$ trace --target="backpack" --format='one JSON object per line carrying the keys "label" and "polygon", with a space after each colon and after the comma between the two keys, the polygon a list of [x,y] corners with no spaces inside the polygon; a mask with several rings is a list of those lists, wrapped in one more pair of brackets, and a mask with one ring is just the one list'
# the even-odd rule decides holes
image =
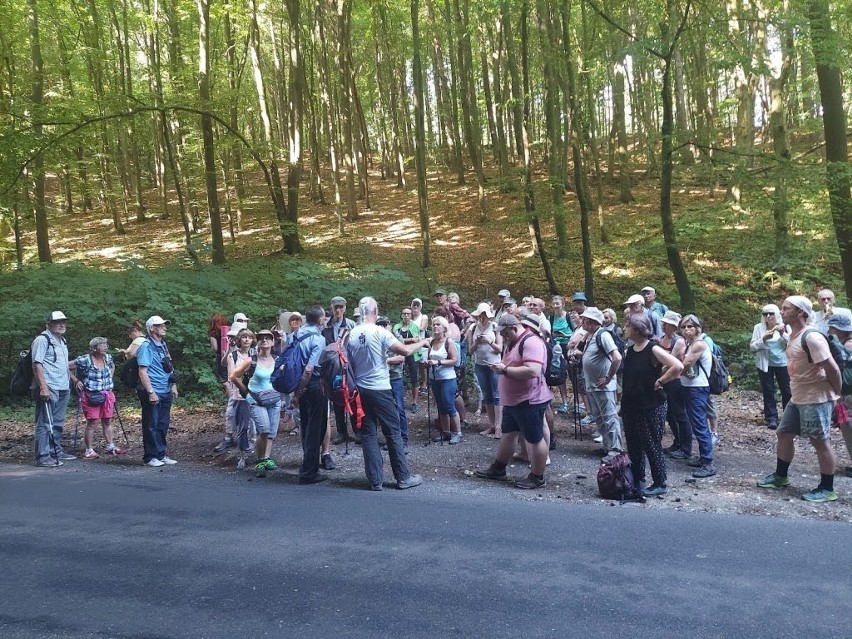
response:
{"label": "backpack", "polygon": [[[619,373],[623,371],[625,355],[626,353],[626,341],[614,330],[609,332],[622,358],[621,364],[616,372]],[[596,344],[599,351],[603,352],[602,335],[600,330],[595,333]],[[605,353],[608,359],[612,360],[610,353]]]}
{"label": "backpack", "polygon": [[[20,351],[19,360],[10,378],[10,382],[9,391],[11,396],[28,396],[34,379],[34,374],[32,356],[31,350]],[[55,349],[53,342],[48,336],[44,335],[48,342],[48,348],[52,347]]]}
{"label": "backpack", "polygon": [[274,369],[271,376],[271,383],[274,389],[280,393],[289,394],[294,392],[298,387],[306,367],[306,362],[303,361],[299,343],[310,334],[306,333],[300,337],[295,337],[275,359]]}
{"label": "backpack", "polygon": [[354,375],[346,353],[345,340],[348,336],[348,330],[338,340],[326,346],[320,356],[319,365],[321,369],[321,383],[324,396],[337,407],[343,409],[345,414],[352,416],[355,430],[360,430],[364,414],[360,396],[354,382]]}
{"label": "backpack", "polygon": [[136,389],[139,383],[139,367],[137,358],[135,355],[131,357],[123,364],[119,374],[119,377],[124,384],[129,388]]}
{"label": "backpack", "polygon": [[[842,384],[841,395],[847,395],[852,394],[852,354],[847,350],[836,336],[832,335],[827,338],[832,357],[835,361],[840,371]],[[806,342],[807,333],[816,332],[825,337],[821,332],[815,329],[806,329],[801,336],[801,346],[807,356],[809,364],[813,362],[809,348]]]}
{"label": "backpack", "polygon": [[525,341],[534,335],[544,342],[546,350],[546,361],[542,371],[545,381],[548,386],[559,386],[567,380],[568,368],[568,363],[560,346],[558,356],[555,352],[554,343],[550,340],[545,340],[538,335],[530,331],[522,337],[518,347],[518,353],[523,358],[523,348]]}
{"label": "backpack", "polygon": [[644,503],[645,499],[640,491],[635,485],[630,458],[627,453],[622,452],[608,461],[601,464],[598,470],[597,477],[598,490],[602,498],[621,501],[636,501]]}
{"label": "backpack", "polygon": [[712,347],[705,341],[711,354],[711,367],[709,372],[704,371],[708,379],[709,389],[711,395],[720,395],[728,390],[730,386],[731,378],[729,371],[723,359],[722,349],[717,344],[713,343]]}

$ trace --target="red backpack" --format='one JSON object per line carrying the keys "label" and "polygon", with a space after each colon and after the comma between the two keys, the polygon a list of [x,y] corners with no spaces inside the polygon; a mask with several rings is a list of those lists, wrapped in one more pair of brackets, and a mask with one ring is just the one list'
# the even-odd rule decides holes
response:
{"label": "red backpack", "polygon": [[598,471],[597,480],[600,496],[605,499],[623,501],[635,501],[644,502],[645,500],[641,492],[635,484],[630,456],[623,452],[608,461],[601,464]]}
{"label": "red backpack", "polygon": [[353,422],[355,430],[361,430],[364,413],[360,396],[354,381],[354,375],[346,353],[345,342],[348,337],[348,330],[338,340],[327,345],[320,356],[319,364],[321,368],[321,380],[324,396],[338,408],[342,408],[347,415],[354,416]]}

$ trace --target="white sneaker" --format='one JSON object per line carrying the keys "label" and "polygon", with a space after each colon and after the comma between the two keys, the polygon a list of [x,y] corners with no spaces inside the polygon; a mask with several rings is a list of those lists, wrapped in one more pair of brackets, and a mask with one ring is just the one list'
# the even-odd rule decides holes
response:
{"label": "white sneaker", "polygon": [[165,457],[160,461],[164,464],[167,465],[174,465],[178,463],[177,461],[167,456],[163,456]]}
{"label": "white sneaker", "polygon": [[593,437],[592,441],[599,444],[603,442],[603,438],[602,435],[598,434]]}
{"label": "white sneaker", "polygon": [[585,416],[579,423],[583,426],[588,426],[592,425],[596,423],[596,419],[592,416],[590,415]]}
{"label": "white sneaker", "polygon": [[152,467],[160,467],[164,465],[164,462],[158,459],[154,458],[152,458],[152,459],[145,463],[145,465]]}

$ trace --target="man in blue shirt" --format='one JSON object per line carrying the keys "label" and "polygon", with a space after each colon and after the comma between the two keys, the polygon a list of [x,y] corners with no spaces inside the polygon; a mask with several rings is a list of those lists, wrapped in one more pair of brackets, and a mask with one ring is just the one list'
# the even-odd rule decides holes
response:
{"label": "man in blue shirt", "polygon": [[142,411],[143,463],[151,467],[176,464],[176,461],[167,456],[167,435],[170,422],[170,412],[173,400],[178,396],[174,366],[167,346],[164,340],[170,322],[155,314],[146,321],[148,337],[138,350],[136,355],[139,367],[139,384],[136,388]]}
{"label": "man in blue shirt", "polygon": [[308,308],[305,315],[306,323],[294,333],[293,340],[299,340],[298,344],[301,360],[305,365],[304,372],[294,395],[299,407],[301,420],[300,435],[303,452],[303,459],[299,471],[299,484],[305,485],[318,483],[326,480],[328,476],[319,472],[321,446],[326,433],[328,416],[328,402],[321,389],[321,370],[319,364],[320,357],[326,345],[326,338],[321,334],[325,323],[325,313],[321,305],[315,305]]}
{"label": "man in blue shirt", "polygon": [[[68,454],[62,449],[61,440],[70,392],[68,358],[68,350],[64,336],[67,318],[61,311],[54,311],[47,317],[46,329],[35,338],[31,346],[31,353],[33,368],[33,380],[30,392],[36,403],[35,442],[36,466],[61,466],[63,461],[75,459],[74,455]],[[74,377],[75,386],[78,380]]]}

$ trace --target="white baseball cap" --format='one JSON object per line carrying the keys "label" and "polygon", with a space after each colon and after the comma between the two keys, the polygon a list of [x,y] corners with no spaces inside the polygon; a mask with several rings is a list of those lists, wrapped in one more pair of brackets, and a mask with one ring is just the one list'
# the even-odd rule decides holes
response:
{"label": "white baseball cap", "polygon": [[52,311],[47,317],[46,322],[54,322],[65,321],[68,319],[62,311]]}

